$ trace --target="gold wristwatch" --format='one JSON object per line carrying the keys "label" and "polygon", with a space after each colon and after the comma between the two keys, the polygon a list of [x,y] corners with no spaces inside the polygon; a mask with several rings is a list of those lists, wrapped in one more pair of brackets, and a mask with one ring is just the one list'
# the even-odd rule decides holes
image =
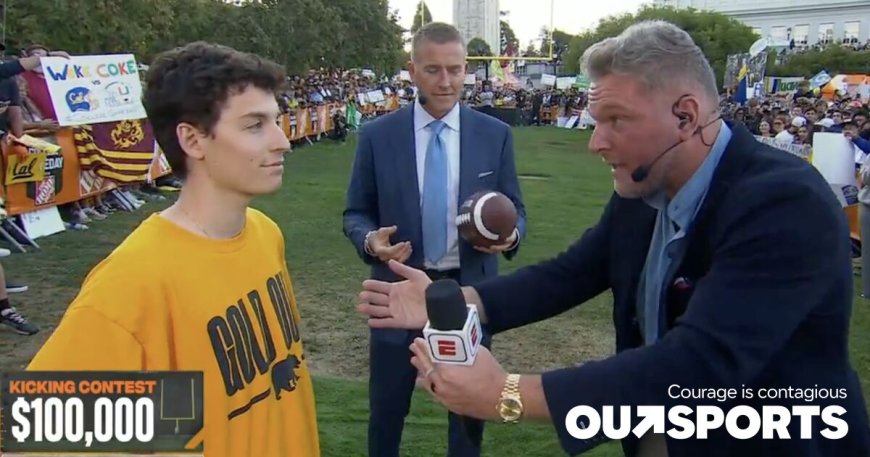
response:
{"label": "gold wristwatch", "polygon": [[508,374],[497,408],[498,413],[505,423],[517,423],[522,416],[523,412],[523,406],[519,389],[519,383],[520,375],[516,374]]}

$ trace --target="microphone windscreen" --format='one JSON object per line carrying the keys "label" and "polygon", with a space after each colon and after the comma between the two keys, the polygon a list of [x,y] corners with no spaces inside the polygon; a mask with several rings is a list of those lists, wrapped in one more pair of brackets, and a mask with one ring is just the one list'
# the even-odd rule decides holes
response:
{"label": "microphone windscreen", "polygon": [[467,317],[468,309],[460,285],[454,279],[442,279],[431,283],[425,291],[427,312],[431,328],[439,330],[461,330],[464,326]]}

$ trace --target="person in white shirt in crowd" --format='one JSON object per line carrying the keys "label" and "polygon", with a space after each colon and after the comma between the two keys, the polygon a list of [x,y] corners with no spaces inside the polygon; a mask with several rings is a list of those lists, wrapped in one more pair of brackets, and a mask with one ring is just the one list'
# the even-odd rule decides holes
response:
{"label": "person in white shirt in crowd", "polygon": [[796,135],[799,128],[806,126],[806,119],[802,117],[795,117],[791,122],[790,127],[779,132],[775,137],[775,141],[790,144],[794,143],[796,139]]}
{"label": "person in white shirt in crowd", "polygon": [[491,86],[488,82],[484,82],[480,95],[480,106],[489,107],[494,107],[494,99],[495,95],[491,88]]}

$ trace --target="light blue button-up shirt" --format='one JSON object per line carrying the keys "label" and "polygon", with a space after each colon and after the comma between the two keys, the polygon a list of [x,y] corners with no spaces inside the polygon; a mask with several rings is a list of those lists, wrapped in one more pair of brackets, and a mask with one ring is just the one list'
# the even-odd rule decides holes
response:
{"label": "light blue button-up shirt", "polygon": [[698,169],[669,202],[664,190],[644,199],[647,204],[658,210],[656,221],[638,293],[638,315],[646,345],[653,344],[661,335],[663,316],[661,309],[665,277],[672,263],[681,261],[679,257],[683,251],[681,243],[689,226],[700,208],[711,183],[714,173],[733,134],[724,121],[710,152]]}

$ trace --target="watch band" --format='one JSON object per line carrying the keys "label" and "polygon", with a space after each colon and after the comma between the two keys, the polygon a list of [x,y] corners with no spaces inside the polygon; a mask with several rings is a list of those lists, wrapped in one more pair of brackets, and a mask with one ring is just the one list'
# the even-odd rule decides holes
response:
{"label": "watch band", "polygon": [[364,252],[371,256],[374,256],[374,254],[371,250],[369,240],[370,242],[370,237],[377,231],[373,230],[367,233],[364,240]]}
{"label": "watch band", "polygon": [[503,396],[511,396],[520,397],[519,386],[520,374],[508,374],[505,384],[503,392]]}
{"label": "watch band", "polygon": [[521,396],[519,390],[519,386],[520,374],[508,374],[502,392],[498,410],[500,416],[505,423],[517,423],[523,415],[523,409]]}

